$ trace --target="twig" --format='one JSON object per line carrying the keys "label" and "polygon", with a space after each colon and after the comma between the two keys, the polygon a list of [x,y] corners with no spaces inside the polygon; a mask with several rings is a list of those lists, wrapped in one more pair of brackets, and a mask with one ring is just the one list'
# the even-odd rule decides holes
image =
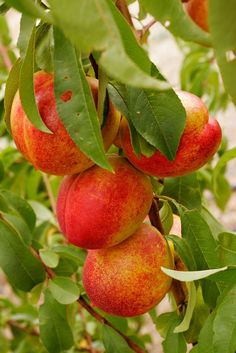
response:
{"label": "twig", "polygon": [[133,22],[127,5],[127,4],[125,0],[116,0],[116,5],[117,7],[126,19],[127,21],[134,30],[134,28]]}
{"label": "twig", "polygon": [[77,300],[83,308],[93,316],[96,320],[102,324],[106,325],[110,327],[114,330],[121,336],[122,336],[129,346],[132,349],[137,353],[147,353],[135,343],[127,336],[125,335],[119,330],[111,323],[105,318],[94,310],[85,300],[82,296]]}
{"label": "twig", "polygon": [[49,198],[52,209],[54,215],[56,215],[56,203],[52,190],[51,185],[49,180],[48,175],[42,172],[41,174],[43,179],[43,181],[45,185],[46,190]]}
{"label": "twig", "polygon": [[142,29],[137,31],[138,33],[139,38],[141,42],[142,42],[142,41],[146,34],[153,25],[157,23],[156,19],[152,19],[147,25],[143,26],[143,28]]}
{"label": "twig", "polygon": [[162,235],[164,235],[164,230],[160,217],[159,211],[159,207],[158,202],[160,201],[156,198],[154,198],[152,203],[151,208],[149,212],[149,218],[151,222],[152,225],[159,230]]}
{"label": "twig", "polygon": [[8,320],[7,323],[11,328],[15,328],[28,334],[34,336],[39,336],[39,331],[34,328],[28,327],[21,324],[17,322],[12,320]]}
{"label": "twig", "polygon": [[0,53],[1,55],[6,68],[7,68],[8,71],[10,71],[12,67],[12,64],[9,56],[8,53],[7,49],[0,43]]}

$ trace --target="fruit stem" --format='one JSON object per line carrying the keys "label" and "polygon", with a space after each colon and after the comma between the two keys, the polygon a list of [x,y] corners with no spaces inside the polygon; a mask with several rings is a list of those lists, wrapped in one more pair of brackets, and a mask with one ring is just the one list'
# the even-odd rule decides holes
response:
{"label": "fruit stem", "polygon": [[147,353],[135,343],[127,336],[125,335],[120,331],[111,323],[104,317],[94,310],[85,300],[81,295],[78,300],[77,300],[83,308],[93,316],[97,321],[110,327],[114,330],[121,336],[122,336],[132,350],[133,350],[137,353]]}
{"label": "fruit stem", "polygon": [[159,210],[159,199],[157,198],[153,198],[152,204],[149,213],[149,218],[152,225],[159,230],[162,235],[166,234],[165,233],[160,217]]}

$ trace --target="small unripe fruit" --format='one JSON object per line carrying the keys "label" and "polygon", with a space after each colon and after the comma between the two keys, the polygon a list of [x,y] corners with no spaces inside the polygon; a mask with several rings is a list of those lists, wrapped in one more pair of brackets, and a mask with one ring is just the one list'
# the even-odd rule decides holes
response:
{"label": "small unripe fruit", "polygon": [[95,249],[112,246],[122,241],[133,233],[140,225],[149,211],[152,200],[152,186],[148,177],[133,167],[126,159],[116,156],[110,156],[108,159],[114,170],[114,174],[97,166],[91,168],[78,175],[71,176],[64,179],[60,188],[57,203],[57,214],[59,223],[63,232],[67,237],[69,242],[81,248]]}
{"label": "small unripe fruit", "polygon": [[121,243],[108,249],[93,250],[89,250],[85,263],[83,273],[83,281],[85,289],[93,305],[110,314],[119,316],[130,317],[140,315],[147,312],[160,302],[169,290],[171,285],[171,278],[164,274],[161,270],[161,266],[169,268],[173,268],[173,259],[166,241],[157,229],[147,224],[142,224],[140,228],[131,236]]}
{"label": "small unripe fruit", "polygon": [[[34,74],[34,83],[35,95],[39,112],[41,117],[45,124],[52,132],[52,134],[43,132],[34,127],[27,117],[23,109],[18,92],[16,94],[13,103],[11,113],[11,125],[12,135],[17,147],[29,162],[33,164],[35,168],[50,174],[59,175],[68,175],[77,173],[87,169],[94,164],[79,148],[73,141],[67,132],[60,119],[57,113],[54,91],[53,74],[40,71]],[[120,120],[120,113],[117,112],[111,103],[109,103],[109,111],[102,132],[104,142],[104,146],[106,150],[110,147],[117,133]],[[92,91],[95,104],[97,103],[98,87],[98,81],[93,78],[87,78]],[[64,93],[61,98],[64,102],[70,99],[71,95],[69,91]]]}
{"label": "small unripe fruit", "polygon": [[185,6],[188,13],[195,23],[204,30],[208,32],[209,31],[208,20],[208,0],[189,0]]}
{"label": "small unripe fruit", "polygon": [[159,177],[172,177],[181,176],[192,172],[198,169],[208,162],[211,157],[216,153],[221,141],[221,129],[217,121],[209,116],[208,110],[201,100],[201,99],[190,93],[181,91],[177,93],[186,111],[187,116],[185,128],[180,140],[180,142],[175,159],[172,161],[168,160],[160,151],[156,151],[151,157],[147,157],[142,154],[140,158],[136,156],[132,146],[128,123],[122,123],[120,132],[122,147],[129,161],[137,168],[147,174]]}

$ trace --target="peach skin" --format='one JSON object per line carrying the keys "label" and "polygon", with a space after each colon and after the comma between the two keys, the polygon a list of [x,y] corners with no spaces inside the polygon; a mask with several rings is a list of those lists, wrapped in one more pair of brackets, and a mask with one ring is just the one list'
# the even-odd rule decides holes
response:
{"label": "peach skin", "polygon": [[208,19],[208,0],[190,0],[185,4],[187,12],[194,22],[200,27],[207,32],[209,32]]}

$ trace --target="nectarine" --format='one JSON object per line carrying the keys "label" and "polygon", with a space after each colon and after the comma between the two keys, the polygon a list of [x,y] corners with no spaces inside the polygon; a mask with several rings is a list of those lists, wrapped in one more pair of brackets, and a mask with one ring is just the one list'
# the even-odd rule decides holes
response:
{"label": "nectarine", "polygon": [[95,249],[112,246],[122,241],[133,233],[140,225],[149,211],[152,200],[152,186],[148,177],[134,168],[126,159],[116,156],[110,156],[108,159],[114,170],[114,174],[97,166],[92,167],[78,175],[70,176],[65,178],[60,188],[57,203],[57,214],[59,223],[63,232],[67,237],[69,242],[82,248]]}
{"label": "nectarine", "polygon": [[217,121],[213,118],[209,118],[209,114],[207,109],[199,97],[187,92],[179,91],[177,93],[186,111],[187,116],[185,129],[182,135],[175,159],[172,161],[168,160],[160,151],[156,151],[150,158],[143,155],[139,158],[134,152],[132,145],[128,123],[122,123],[120,132],[122,147],[129,161],[137,168],[147,174],[159,177],[172,177],[181,176],[193,172],[201,167],[214,155],[218,148],[221,141],[221,129]]}
{"label": "nectarine", "polygon": [[142,224],[140,228],[131,236],[121,243],[108,249],[93,250],[89,250],[85,263],[83,273],[83,283],[86,291],[93,305],[110,314],[119,316],[130,317],[140,315],[150,310],[161,301],[170,288],[171,284],[171,278],[164,274],[161,270],[161,266],[173,268],[173,260],[167,242],[157,229],[150,225],[146,224]]}
{"label": "nectarine", "polygon": [[[68,175],[80,172],[88,168],[94,164],[76,145],[68,134],[57,113],[54,92],[53,74],[40,71],[34,74],[34,84],[36,100],[41,117],[45,124],[52,132],[52,134],[43,132],[34,127],[27,117],[23,109],[18,92],[16,94],[13,103],[11,113],[11,125],[12,135],[17,147],[29,162],[33,164],[35,168],[50,174],[59,175]],[[120,119],[120,115],[115,109],[111,103],[109,103],[109,110],[105,125],[102,130],[104,145],[106,150],[110,147],[117,133]],[[95,102],[97,104],[98,82],[95,78],[88,78]],[[71,92],[67,91],[60,99],[66,100],[70,99]]]}
{"label": "nectarine", "polygon": [[189,0],[186,4],[186,9],[188,13],[195,23],[204,30],[208,32],[209,31],[208,20],[208,0]]}

